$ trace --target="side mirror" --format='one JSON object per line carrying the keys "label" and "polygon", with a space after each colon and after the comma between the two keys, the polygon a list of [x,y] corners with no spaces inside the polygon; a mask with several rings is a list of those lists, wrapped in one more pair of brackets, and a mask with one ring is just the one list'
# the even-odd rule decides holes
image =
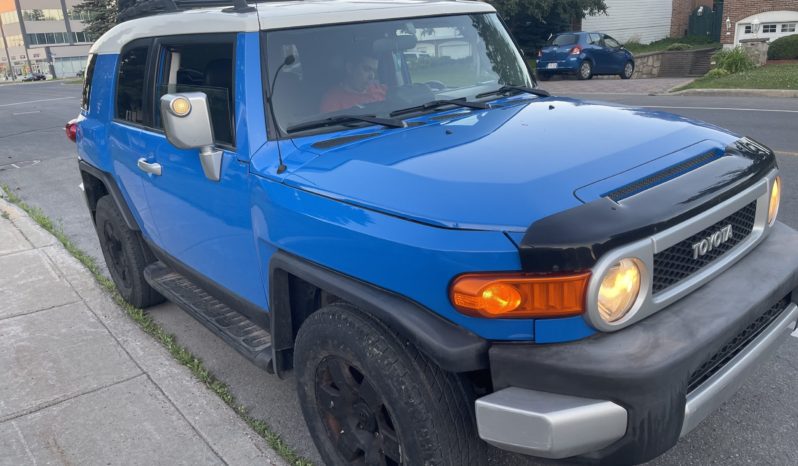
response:
{"label": "side mirror", "polygon": [[160,107],[162,120],[167,139],[174,146],[181,149],[199,149],[199,156],[204,173],[207,178],[217,182],[220,178],[222,155],[222,151],[214,149],[214,137],[206,95],[202,91],[177,94],[167,94],[160,98]]}

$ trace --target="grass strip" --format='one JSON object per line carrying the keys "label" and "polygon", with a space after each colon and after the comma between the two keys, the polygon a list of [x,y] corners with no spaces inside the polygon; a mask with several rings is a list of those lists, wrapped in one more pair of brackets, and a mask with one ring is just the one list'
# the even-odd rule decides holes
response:
{"label": "grass strip", "polygon": [[51,234],[65,247],[67,251],[89,270],[99,284],[110,294],[113,299],[145,332],[153,337],[164,346],[177,361],[188,368],[192,374],[229,406],[282,457],[291,464],[297,466],[312,466],[311,461],[296,454],[279,435],[272,430],[266,422],[252,417],[246,407],[238,403],[227,384],[217,378],[204,366],[203,362],[184,347],[178,343],[175,336],[167,332],[159,325],[143,310],[132,306],[123,299],[112,280],[104,276],[95,259],[76,246],[57,224],[53,222],[40,208],[28,205],[7,186],[1,186],[7,200],[27,213],[34,221]]}
{"label": "grass strip", "polygon": [[798,64],[779,64],[759,67],[752,70],[715,78],[707,77],[702,77],[677,90],[694,89],[775,89],[798,90]]}

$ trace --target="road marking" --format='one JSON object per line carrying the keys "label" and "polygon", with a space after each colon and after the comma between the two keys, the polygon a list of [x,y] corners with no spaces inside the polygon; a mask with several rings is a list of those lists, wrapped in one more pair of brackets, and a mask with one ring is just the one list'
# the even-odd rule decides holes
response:
{"label": "road marking", "polygon": [[634,106],[632,107],[645,108],[672,109],[681,109],[704,110],[734,111],[760,112],[781,113],[798,113],[798,110],[763,109],[741,108],[710,107],[673,106],[668,106],[648,105],[646,106]]}
{"label": "road marking", "polygon": [[12,113],[13,116],[22,115],[34,114],[41,113],[41,111],[37,110],[36,111],[22,112],[20,112]]}
{"label": "road marking", "polygon": [[785,156],[791,156],[798,157],[798,152],[777,151],[776,151],[774,152],[778,155]]}
{"label": "road marking", "polygon": [[12,103],[8,104],[0,104],[0,107],[5,107],[12,106],[29,104],[33,103],[53,101],[72,99],[74,99],[77,97],[73,97],[69,96],[71,97],[65,97],[48,99],[44,99],[29,101]]}

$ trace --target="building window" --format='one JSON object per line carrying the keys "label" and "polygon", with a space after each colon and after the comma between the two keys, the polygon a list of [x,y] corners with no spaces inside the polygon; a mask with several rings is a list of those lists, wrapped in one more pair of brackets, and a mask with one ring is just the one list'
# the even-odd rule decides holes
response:
{"label": "building window", "polygon": [[750,34],[753,32],[752,27],[752,25],[748,24],[750,25],[745,25],[744,29],[744,33],[746,34]]}
{"label": "building window", "polygon": [[31,9],[29,10],[22,10],[23,21],[63,21],[63,11],[60,9]]}
{"label": "building window", "polygon": [[783,33],[787,32],[788,33],[792,33],[796,31],[796,23],[786,23],[781,25],[781,32]]}
{"label": "building window", "polygon": [[86,42],[93,42],[94,38],[90,33],[82,32],[73,32],[73,38],[74,42],[79,42],[77,43]]}
{"label": "building window", "polygon": [[24,44],[22,35],[18,34],[17,35],[7,36],[6,38],[7,44],[9,48],[14,47],[22,47]]}
{"label": "building window", "polygon": [[762,27],[762,32],[765,33],[773,33],[777,32],[777,25],[775,24],[764,24]]}
{"label": "building window", "polygon": [[65,44],[70,43],[68,34],[65,32],[57,32],[53,33],[37,33],[27,34],[29,45],[40,45],[61,44]]}
{"label": "building window", "polygon": [[2,19],[3,24],[6,25],[16,23],[18,23],[18,17],[16,11],[7,11],[9,12],[0,13],[0,19]]}
{"label": "building window", "polygon": [[97,15],[95,13],[86,11],[77,11],[73,9],[68,9],[68,16],[70,20],[77,20],[85,22],[89,21]]}

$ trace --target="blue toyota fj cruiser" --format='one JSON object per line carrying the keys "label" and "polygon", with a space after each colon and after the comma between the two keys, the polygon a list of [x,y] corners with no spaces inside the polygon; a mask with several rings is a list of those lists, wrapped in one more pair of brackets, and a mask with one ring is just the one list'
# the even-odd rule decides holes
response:
{"label": "blue toyota fj cruiser", "polygon": [[331,464],[482,464],[493,446],[527,455],[620,464],[646,461],[668,450],[733,392],[797,325],[798,233],[777,222],[780,185],[774,152],[753,140],[671,114],[553,97],[537,88],[514,42],[491,6],[483,2],[438,0],[273,2],[252,7],[238,0],[235,6],[150,15],[119,24],[94,43],[88,62],[80,117],[66,129],[76,141],[85,194],[108,267],[122,296],[135,306],[146,307],[167,298],[185,309],[255,364],[280,376],[293,369],[304,415],[323,459]]}

